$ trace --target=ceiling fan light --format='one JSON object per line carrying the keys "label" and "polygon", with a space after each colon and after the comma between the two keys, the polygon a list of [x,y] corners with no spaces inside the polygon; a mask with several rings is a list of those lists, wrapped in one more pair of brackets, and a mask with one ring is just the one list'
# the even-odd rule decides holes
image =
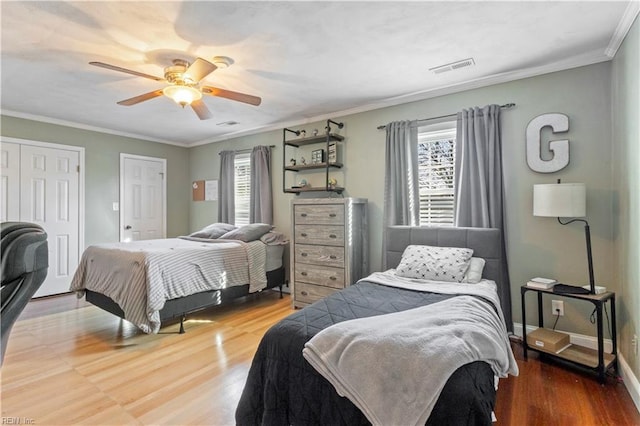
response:
{"label": "ceiling fan light", "polygon": [[198,90],[192,87],[188,86],[176,85],[171,85],[173,86],[168,86],[163,89],[163,94],[171,99],[175,102],[183,107],[190,104],[194,101],[198,100],[202,98],[202,93]]}

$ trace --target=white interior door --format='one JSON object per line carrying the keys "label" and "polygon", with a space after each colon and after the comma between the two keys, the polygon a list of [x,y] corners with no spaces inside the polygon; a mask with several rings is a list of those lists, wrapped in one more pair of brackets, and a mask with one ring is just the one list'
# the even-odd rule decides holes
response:
{"label": "white interior door", "polygon": [[49,264],[47,278],[34,297],[68,292],[71,278],[78,264],[80,245],[80,183],[79,174],[80,152],[73,150],[68,150],[29,145],[21,145],[20,158],[20,220],[40,224],[48,234]]}
{"label": "white interior door", "polygon": [[1,186],[0,187],[0,221],[20,221],[20,145],[16,143],[3,142],[0,147]]}
{"label": "white interior door", "polygon": [[120,197],[121,219],[121,241],[127,241],[166,238],[166,203],[165,199],[166,189],[165,185],[166,159],[121,154],[121,190]]}

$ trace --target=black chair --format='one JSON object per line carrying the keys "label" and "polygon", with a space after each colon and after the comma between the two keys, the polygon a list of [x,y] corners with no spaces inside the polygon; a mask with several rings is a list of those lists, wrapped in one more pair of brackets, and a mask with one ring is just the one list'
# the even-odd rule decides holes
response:
{"label": "black chair", "polygon": [[46,278],[48,266],[48,254],[47,235],[39,225],[21,222],[4,222],[1,224],[0,237],[1,260],[0,319],[1,342],[0,351],[0,365],[2,365],[10,332],[14,323],[25,307]]}

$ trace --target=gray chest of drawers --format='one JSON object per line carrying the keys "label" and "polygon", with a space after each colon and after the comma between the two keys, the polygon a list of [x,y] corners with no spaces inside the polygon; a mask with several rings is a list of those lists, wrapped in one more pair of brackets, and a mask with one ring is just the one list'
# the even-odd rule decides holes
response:
{"label": "gray chest of drawers", "polygon": [[301,308],[353,283],[368,273],[368,245],[367,200],[356,198],[324,198],[320,199],[304,199],[292,201],[293,244],[292,249],[293,258],[291,276],[293,283],[293,305],[297,308]]}

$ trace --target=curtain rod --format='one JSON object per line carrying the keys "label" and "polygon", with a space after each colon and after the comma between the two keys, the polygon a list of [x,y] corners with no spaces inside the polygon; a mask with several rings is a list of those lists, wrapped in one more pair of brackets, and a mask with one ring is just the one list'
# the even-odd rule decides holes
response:
{"label": "curtain rod", "polygon": [[[437,119],[452,117],[456,117],[458,113],[453,113],[455,114],[449,114],[440,116],[421,119],[415,120],[419,122],[424,121],[436,120]],[[517,104],[513,103],[509,103],[500,106],[501,109],[507,109],[515,106]],[[376,128],[379,130],[385,129],[387,125],[381,125]]]}
{"label": "curtain rod", "polygon": [[[237,150],[231,151],[234,152],[236,154],[244,153],[248,153],[252,151],[254,149],[252,148],[246,148],[248,149]],[[271,148],[275,148],[277,146],[275,145],[270,145],[267,147]],[[222,151],[218,153],[220,155]]]}

